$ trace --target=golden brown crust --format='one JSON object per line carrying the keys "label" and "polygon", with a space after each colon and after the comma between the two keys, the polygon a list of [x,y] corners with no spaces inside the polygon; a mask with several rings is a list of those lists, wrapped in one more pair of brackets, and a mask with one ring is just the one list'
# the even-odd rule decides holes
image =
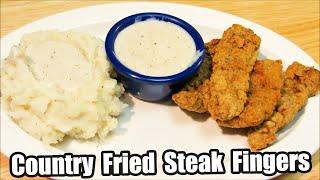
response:
{"label": "golden brown crust", "polygon": [[215,54],[216,50],[216,48],[220,40],[221,39],[213,39],[209,42],[208,42],[205,44],[207,53],[208,53],[212,56]]}
{"label": "golden brown crust", "polygon": [[213,119],[225,120],[229,120],[238,115],[243,111],[245,103],[247,100],[247,92],[249,88],[249,76],[257,57],[259,47],[260,43],[260,39],[252,30],[245,28],[240,25],[234,25],[225,31],[222,38],[216,48],[216,51],[213,57],[213,73],[210,79],[210,97],[207,108]]}
{"label": "golden brown crust", "polygon": [[182,108],[190,111],[199,112],[204,112],[208,109],[214,119],[221,119],[225,120],[240,114],[247,99],[247,95],[246,94],[249,88],[249,84],[248,80],[257,56],[258,50],[260,43],[260,38],[254,34],[252,30],[243,27],[239,25],[234,25],[226,31],[225,30],[222,41],[215,39],[206,44],[207,51],[213,58],[213,73],[211,76],[210,80],[206,81],[195,90],[183,91],[173,95],[172,99]]}
{"label": "golden brown crust", "polygon": [[[175,94],[173,94],[172,99],[180,108],[195,112],[202,113],[207,112],[207,109],[203,101],[204,97],[206,99],[207,94],[208,93],[203,90],[208,89],[208,80],[205,80],[200,86],[195,89],[191,90],[183,90]],[[219,42],[219,39],[214,39],[207,43],[206,44],[206,50],[209,55],[210,56],[214,55],[216,47]],[[213,67],[208,67],[211,68]]]}
{"label": "golden brown crust", "polygon": [[181,108],[190,111],[201,113],[203,113],[207,111],[203,104],[202,98],[201,97],[201,93],[200,93],[196,90],[192,90],[188,91],[181,91],[177,93],[172,96],[173,101]]}
{"label": "golden brown crust", "polygon": [[256,61],[253,72],[251,76],[250,82],[250,87],[248,101],[243,112],[238,116],[228,121],[223,121],[217,120],[217,123],[221,126],[233,128],[243,128],[256,126],[262,123],[266,119],[270,117],[280,97],[280,91],[283,85],[282,61],[278,61],[268,60],[262,61]]}
{"label": "golden brown crust", "polygon": [[260,126],[252,129],[248,135],[248,141],[250,148],[254,151],[260,150],[265,148],[272,144],[276,139],[278,130],[286,125],[293,119],[296,114],[306,103],[309,96],[313,96],[318,93],[320,88],[320,84],[319,80],[320,72],[312,67],[307,67],[300,64],[296,62],[289,66],[285,73],[285,77],[284,86],[282,90],[282,95],[278,103],[278,107],[272,116]]}

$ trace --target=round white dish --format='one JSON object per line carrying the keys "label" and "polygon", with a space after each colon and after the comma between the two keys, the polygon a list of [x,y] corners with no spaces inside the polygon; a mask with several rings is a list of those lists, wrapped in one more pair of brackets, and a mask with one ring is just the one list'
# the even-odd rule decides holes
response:
{"label": "round white dish", "polygon": [[[258,179],[272,178],[257,174],[230,174],[230,148],[247,148],[246,135],[244,131],[221,128],[206,115],[197,115],[183,111],[172,103],[164,103],[160,104],[144,102],[126,94],[125,99],[130,105],[119,119],[118,127],[112,135],[102,143],[95,140],[89,141],[67,140],[55,147],[48,147],[24,132],[6,116],[5,112],[1,109],[1,152],[8,156],[14,152],[21,151],[28,155],[53,154],[60,154],[66,152],[78,154],[96,154],[98,162],[94,178],[103,178],[100,174],[100,151],[105,150],[113,150],[118,153],[122,150],[129,150],[133,153],[144,153],[148,150],[157,150],[158,160],[158,172],[156,176],[148,176],[144,178],[179,179],[211,179],[215,178],[222,179]],[[158,12],[170,14],[183,19],[195,26],[202,36],[205,42],[213,38],[220,38],[225,29],[236,23],[252,29],[262,40],[260,51],[260,58],[281,59],[285,68],[295,60],[309,66],[319,67],[312,58],[291,42],[279,35],[257,24],[241,18],[215,10],[191,6],[167,3],[154,3],[140,2],[138,3],[122,3],[101,5],[83,8],[61,13],[44,18],[22,27],[1,38],[1,60],[8,56],[11,46],[19,43],[22,34],[35,31],[53,29],[64,30],[73,29],[87,32],[104,40],[108,30],[115,22],[129,15],[144,12]],[[319,115],[320,105],[318,96],[309,99],[305,108],[299,112],[294,121],[279,133],[279,141],[263,151],[307,151],[313,154],[319,147]],[[168,176],[163,173],[161,157],[162,152],[167,149],[172,149],[194,153],[207,152],[211,149],[217,149],[226,155],[225,160],[226,174],[222,175]],[[141,177],[126,176],[117,178],[130,178],[141,179]]]}

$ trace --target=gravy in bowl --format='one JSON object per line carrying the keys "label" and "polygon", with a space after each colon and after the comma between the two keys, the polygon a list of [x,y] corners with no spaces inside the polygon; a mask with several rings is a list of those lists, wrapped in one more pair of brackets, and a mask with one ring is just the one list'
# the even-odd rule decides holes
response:
{"label": "gravy in bowl", "polygon": [[118,35],[115,41],[115,53],[120,62],[130,69],[143,75],[160,77],[173,75],[178,73],[189,67],[194,61],[197,55],[195,43],[189,33],[179,26],[172,23],[154,19],[147,20],[135,23],[122,30]]}

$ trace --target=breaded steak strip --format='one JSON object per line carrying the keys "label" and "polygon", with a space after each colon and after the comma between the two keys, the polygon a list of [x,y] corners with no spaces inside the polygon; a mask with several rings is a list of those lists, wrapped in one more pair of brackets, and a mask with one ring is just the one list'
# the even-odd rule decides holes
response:
{"label": "breaded steak strip", "polygon": [[263,121],[271,116],[281,95],[280,91],[283,85],[282,61],[276,60],[278,61],[268,60],[258,61],[255,63],[253,72],[250,79],[250,87],[248,101],[243,112],[238,116],[228,121],[223,121],[217,120],[217,123],[221,126],[235,128],[243,128],[256,126],[262,123]]}
{"label": "breaded steak strip", "polygon": [[261,39],[251,30],[236,24],[225,31],[222,38],[217,46],[216,51],[213,57],[213,73],[210,79],[210,90],[208,96],[210,100],[205,100],[207,103],[207,108],[213,119],[225,120],[229,120],[237,116],[243,111],[245,103],[247,100],[247,93],[249,89],[249,76],[252,70],[257,57]]}
{"label": "breaded steak strip", "polygon": [[186,110],[201,113],[203,113],[207,111],[208,110],[204,107],[201,95],[203,95],[197,90],[191,90],[189,91],[181,91],[177,93],[172,96],[173,101],[181,108]]}
{"label": "breaded steak strip", "polygon": [[308,97],[313,96],[317,94],[320,88],[320,84],[319,80],[320,72],[312,67],[306,67],[296,62],[289,66],[285,73],[285,77],[284,86],[281,93],[282,95],[278,103],[277,109],[271,117],[260,126],[249,131],[248,138],[248,142],[251,149],[255,151],[265,148],[271,144],[276,140],[277,136],[277,131],[283,127],[291,121],[295,116],[298,111],[306,104]]}
{"label": "breaded steak strip", "polygon": [[204,61],[201,66],[197,73],[190,79],[182,89],[181,91],[177,93],[172,96],[173,101],[181,108],[190,111],[192,111],[200,113],[206,112],[207,110],[203,103],[202,98],[204,92],[200,91],[202,90],[204,85],[204,81],[209,79],[211,75],[212,71],[212,58],[211,56],[215,53],[215,49],[219,41],[219,39],[214,39],[212,40],[206,44],[206,53]]}

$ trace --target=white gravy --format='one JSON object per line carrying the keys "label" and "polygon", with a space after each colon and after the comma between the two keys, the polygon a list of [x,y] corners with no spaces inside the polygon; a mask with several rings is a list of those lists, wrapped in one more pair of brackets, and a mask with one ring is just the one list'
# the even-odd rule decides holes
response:
{"label": "white gravy", "polygon": [[191,65],[197,56],[195,43],[187,31],[175,24],[168,22],[151,19],[144,21],[138,22],[122,30],[118,35],[115,41],[115,53],[120,62],[130,69],[141,74],[149,76],[157,76],[157,77],[173,75],[182,71]]}

